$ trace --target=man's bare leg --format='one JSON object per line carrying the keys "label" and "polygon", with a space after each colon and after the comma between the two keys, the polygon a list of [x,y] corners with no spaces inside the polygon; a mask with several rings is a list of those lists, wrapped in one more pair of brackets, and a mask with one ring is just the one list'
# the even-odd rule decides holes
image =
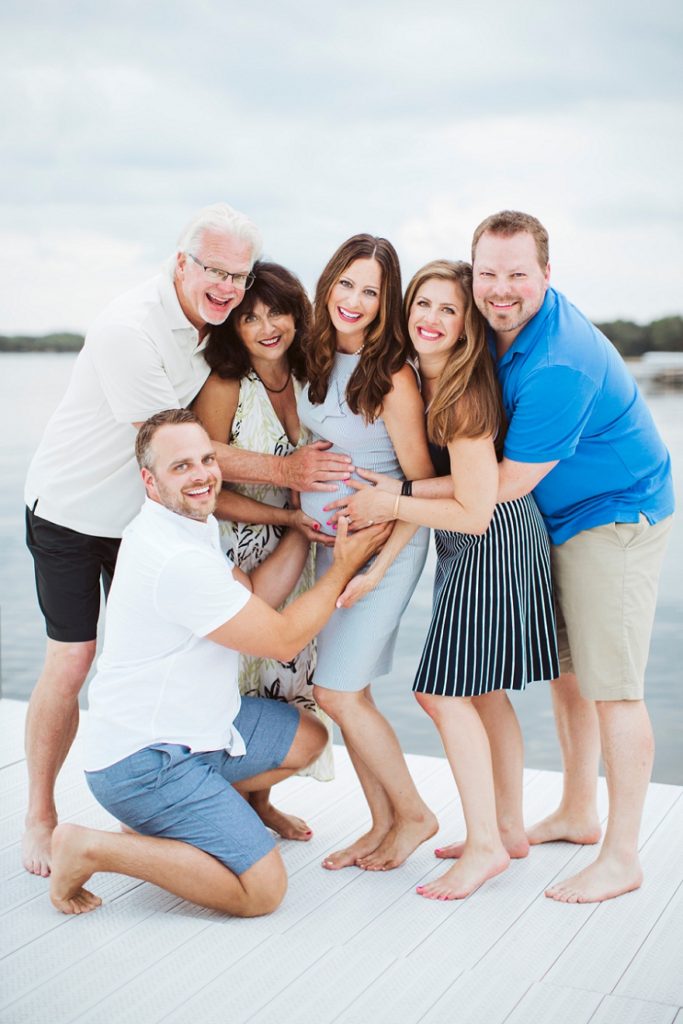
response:
{"label": "man's bare leg", "polygon": [[[525,858],[528,854],[530,845],[523,825],[523,781],[524,751],[522,734],[515,711],[505,691],[496,691],[472,699],[472,703],[481,719],[487,734],[491,755],[498,827],[502,842],[511,858]],[[434,850],[438,859],[459,858],[463,853],[465,842],[460,842]]]}
{"label": "man's bare leg", "polygon": [[439,732],[461,798],[467,831],[467,835],[459,860],[435,881],[417,887],[418,894],[433,900],[452,900],[465,898],[490,878],[504,871],[509,865],[510,857],[502,843],[498,827],[491,755],[487,734],[480,716],[469,698],[435,696],[416,692],[416,697],[421,706],[431,717]]}
{"label": "man's bare leg", "polygon": [[29,802],[22,845],[22,859],[24,866],[29,872],[46,877],[50,872],[50,845],[52,832],[57,823],[57,814],[54,799],[54,789],[57,776],[71,746],[78,727],[78,695],[95,656],[96,642],[66,643],[48,639],[44,667],[30,698],[26,721],[25,745],[29,780]]}
{"label": "man's bare leg", "polygon": [[638,838],[644,803],[651,774],[654,756],[654,741],[649,717],[644,701],[597,701],[597,707],[609,800],[609,817],[604,841],[596,861],[586,869],[548,889],[545,895],[564,902],[596,902],[616,897],[639,887],[642,883],[642,871],[638,855]]}
{"label": "man's bare leg", "polygon": [[580,696],[576,675],[564,674],[551,684],[556,727],[563,759],[563,792],[560,804],[556,811],[527,830],[530,845],[553,841],[566,841],[579,844],[593,844],[599,842],[601,831],[597,810],[596,797],[600,750],[600,733],[595,703]]}
{"label": "man's bare leg", "polygon": [[395,732],[374,704],[369,689],[353,693],[342,693],[316,687],[316,701],[341,728],[373,815],[373,826],[370,832],[346,851],[342,851],[345,863],[339,863],[333,856],[325,861],[325,866],[333,867],[346,866],[346,859],[354,852],[358,866],[368,870],[388,870],[398,866],[423,842],[436,832],[438,825],[435,817],[419,796],[409,772]]}
{"label": "man's bare leg", "polygon": [[[53,835],[54,854],[51,893],[53,904],[65,913],[82,913],[96,908],[102,901],[83,887],[90,875],[98,871],[116,872],[151,882],[197,904],[240,916],[253,916],[269,913],[279,905],[286,890],[287,881],[285,869],[278,851],[274,849],[239,877],[212,856],[185,842],[141,835],[124,826],[124,830],[115,834],[66,824],[57,827]],[[272,786],[312,763],[322,750],[328,738],[326,727],[313,715],[300,710],[298,727],[289,750],[280,767],[253,776],[235,784],[233,788],[246,797],[250,792],[269,791]],[[190,877],[199,871],[203,877]]]}
{"label": "man's bare leg", "polygon": [[53,836],[53,863],[50,894],[54,906],[65,914],[79,914],[96,909],[102,900],[83,887],[93,873],[102,871],[119,873],[153,883],[176,895],[199,905],[238,916],[249,917],[270,913],[280,904],[287,888],[287,875],[278,849],[272,850],[241,875],[236,875],[213,856],[189,844],[175,840],[118,832],[106,832],[63,823],[55,829]]}

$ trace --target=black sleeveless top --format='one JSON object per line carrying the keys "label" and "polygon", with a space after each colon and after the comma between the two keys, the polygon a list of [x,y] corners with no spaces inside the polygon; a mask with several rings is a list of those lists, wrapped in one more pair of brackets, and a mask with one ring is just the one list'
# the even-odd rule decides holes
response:
{"label": "black sleeveless top", "polygon": [[438,477],[449,476],[451,472],[450,457],[447,447],[438,446],[430,441],[428,443],[429,452],[434,468],[435,472]]}

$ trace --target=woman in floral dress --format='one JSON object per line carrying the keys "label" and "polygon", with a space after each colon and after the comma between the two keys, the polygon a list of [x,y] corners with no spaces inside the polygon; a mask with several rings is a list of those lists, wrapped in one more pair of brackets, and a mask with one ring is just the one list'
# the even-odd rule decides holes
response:
{"label": "woman in floral dress", "polygon": [[[255,283],[226,323],[213,329],[205,354],[213,371],[193,406],[211,436],[248,451],[285,456],[310,440],[308,433],[300,426],[296,406],[304,375],[302,345],[309,329],[311,313],[309,300],[299,280],[282,266],[261,261],[254,266]],[[298,496],[273,484],[232,484],[225,484],[215,513],[221,522],[222,545],[234,564],[250,572],[274,550],[286,528],[300,529],[309,540],[320,540],[320,525],[298,508]],[[289,663],[249,656],[241,656],[239,682],[241,694],[291,702],[316,713],[330,729],[330,721],[314,702],[312,680],[315,663],[315,646],[312,642]],[[250,794],[250,802],[266,825],[285,838],[307,840],[313,835],[307,824],[293,815],[285,814],[271,805],[269,791]],[[324,753],[306,772],[321,781],[333,778],[332,750],[329,742]],[[304,570],[290,601],[314,583],[315,545],[312,549]]]}

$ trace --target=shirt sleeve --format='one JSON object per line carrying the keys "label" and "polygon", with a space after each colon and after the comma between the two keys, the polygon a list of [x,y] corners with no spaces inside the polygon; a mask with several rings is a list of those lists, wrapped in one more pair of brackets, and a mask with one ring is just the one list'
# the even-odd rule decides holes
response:
{"label": "shirt sleeve", "polygon": [[527,378],[521,387],[510,415],[504,446],[504,457],[520,462],[535,463],[567,459],[573,455],[591,414],[598,395],[598,388],[593,380],[574,368],[563,366],[551,366],[536,371]]}
{"label": "shirt sleeve", "polygon": [[142,330],[129,325],[110,323],[95,327],[88,338],[93,364],[106,399],[117,422],[130,423],[143,421],[161,410],[180,407],[179,399],[169,379],[160,354],[151,337]]}
{"label": "shirt sleeve", "polygon": [[156,592],[156,608],[160,615],[169,621],[183,626],[196,635],[204,637],[228,621],[244,608],[251,596],[251,591],[236,580],[232,576],[233,564],[218,552],[199,547],[189,547],[180,551],[169,559],[158,578]]}

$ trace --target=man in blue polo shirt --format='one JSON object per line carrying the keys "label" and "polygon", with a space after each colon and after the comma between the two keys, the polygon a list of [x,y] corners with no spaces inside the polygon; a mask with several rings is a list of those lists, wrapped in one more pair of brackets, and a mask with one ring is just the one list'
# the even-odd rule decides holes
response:
{"label": "man in blue polo shirt", "polygon": [[642,692],[656,600],[657,584],[674,505],[670,458],[636,385],[613,346],[565,297],[550,287],[547,232],[535,217],[507,210],[486,219],[474,232],[472,251],[474,300],[491,328],[490,337],[509,424],[501,466],[499,500],[512,500],[532,491],[550,532],[558,613],[562,676],[553,683],[553,700],[564,765],[564,790],[559,810],[530,830],[531,843],[559,840],[595,844],[601,835],[595,799],[598,762],[602,750],[609,796],[609,816],[604,841],[596,861],[580,873],[550,888],[545,895],[564,902],[595,902],[638,888],[642,881],[637,842],[642,810],[652,769],[654,742]]}

